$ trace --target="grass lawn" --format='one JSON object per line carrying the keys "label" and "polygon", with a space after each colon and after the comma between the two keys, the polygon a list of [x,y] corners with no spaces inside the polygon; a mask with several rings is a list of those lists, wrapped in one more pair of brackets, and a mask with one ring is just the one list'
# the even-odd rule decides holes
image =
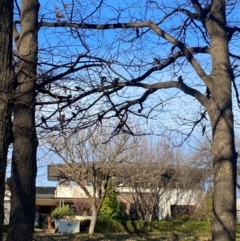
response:
{"label": "grass lawn", "polygon": [[89,240],[90,241],[111,241],[143,241],[148,241],[146,240],[153,241],[207,241],[211,239],[208,237],[202,237],[183,235],[152,235],[148,236],[144,235],[140,235],[120,234],[96,234],[92,236],[91,236],[87,234],[67,234],[63,235],[59,234],[50,234],[52,235],[46,234],[35,234],[34,237],[34,241],[85,241]]}

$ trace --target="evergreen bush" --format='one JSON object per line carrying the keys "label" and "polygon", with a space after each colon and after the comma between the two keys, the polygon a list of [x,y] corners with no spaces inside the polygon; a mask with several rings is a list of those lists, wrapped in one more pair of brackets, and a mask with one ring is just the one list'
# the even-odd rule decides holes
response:
{"label": "evergreen bush", "polygon": [[58,219],[67,217],[70,218],[74,216],[74,214],[72,210],[69,205],[65,205],[62,207],[58,207],[53,210],[51,214],[51,218],[53,218]]}

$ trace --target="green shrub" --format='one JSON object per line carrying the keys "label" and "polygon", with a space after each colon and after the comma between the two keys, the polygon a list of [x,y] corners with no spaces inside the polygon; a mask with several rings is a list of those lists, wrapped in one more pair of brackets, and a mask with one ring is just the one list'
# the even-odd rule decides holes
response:
{"label": "green shrub", "polygon": [[179,219],[180,222],[185,222],[190,220],[191,218],[191,216],[187,214],[182,214]]}
{"label": "green shrub", "polygon": [[149,233],[162,234],[162,235],[174,233],[180,233],[184,234],[186,233],[194,235],[208,235],[210,232],[210,222],[190,221],[185,222],[181,221],[176,222],[166,221],[154,221],[150,222],[140,221],[127,220],[127,221],[122,220],[120,221],[114,220],[98,219],[96,226],[96,232],[107,233],[111,232],[122,233]]}
{"label": "green shrub", "polygon": [[108,219],[110,220],[99,218],[97,221],[96,227],[95,230],[96,232],[105,233],[113,232],[117,233],[121,233],[125,232],[124,228],[123,227],[119,221],[115,220]]}
{"label": "green shrub", "polygon": [[117,194],[118,194],[115,190],[111,190],[107,195],[104,200],[101,208],[99,213],[99,217],[105,219],[117,219],[121,218],[122,209],[121,205],[118,201],[117,198]]}
{"label": "green shrub", "polygon": [[53,210],[51,214],[51,218],[60,219],[60,218],[69,217],[73,217],[74,215],[73,211],[72,210],[69,205],[66,205],[62,207],[58,207]]}

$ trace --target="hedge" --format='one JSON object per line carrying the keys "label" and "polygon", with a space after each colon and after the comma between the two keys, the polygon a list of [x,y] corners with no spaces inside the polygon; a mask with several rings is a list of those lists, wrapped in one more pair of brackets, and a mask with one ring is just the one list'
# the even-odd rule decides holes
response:
{"label": "hedge", "polygon": [[184,233],[195,235],[208,235],[210,232],[210,223],[201,221],[174,222],[168,221],[154,221],[150,222],[140,221],[133,221],[129,220],[125,221],[114,220],[98,219],[95,231],[98,233],[147,233],[166,234],[173,233],[186,234]]}

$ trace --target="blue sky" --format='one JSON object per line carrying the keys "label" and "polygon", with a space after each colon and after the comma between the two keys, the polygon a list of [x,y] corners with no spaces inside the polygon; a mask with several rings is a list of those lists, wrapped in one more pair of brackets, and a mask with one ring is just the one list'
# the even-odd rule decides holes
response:
{"label": "blue sky", "polygon": [[[87,36],[85,39],[86,43],[90,46],[91,54],[124,63],[128,63],[130,67],[127,70],[116,63],[114,66],[119,73],[129,79],[137,77],[153,66],[153,58],[158,58],[162,60],[167,57],[172,45],[168,44],[153,32],[149,31],[140,38],[136,38],[136,29],[127,29],[125,30],[108,30],[104,31],[94,30],[80,30],[78,33],[83,36]],[[156,103],[163,102],[163,104],[152,113],[153,118],[146,123],[159,135],[169,135],[171,130],[175,130],[171,137],[176,143],[182,140],[181,132],[189,133],[194,120],[198,119],[201,114],[204,110],[192,97],[187,97],[182,93],[177,90],[160,90],[146,102],[145,107],[149,109]],[[163,18],[165,12],[172,11],[173,6],[177,4],[173,0],[161,2],[162,10],[157,8],[157,5],[150,1],[116,1],[106,0],[103,4],[103,8],[95,13],[94,17],[90,17],[84,21],[91,23],[109,23],[126,22],[130,21],[134,22],[151,20],[157,23]],[[40,51],[39,58],[40,62],[59,64],[65,63],[72,59],[74,60],[79,54],[86,51],[78,37],[76,29],[42,28],[39,32],[39,45]],[[179,63],[162,71],[156,73],[147,78],[145,82],[152,83],[158,81],[173,80],[177,80],[178,76],[182,75],[186,83],[190,86],[196,87],[204,93],[205,89],[201,81],[194,72],[191,66],[185,63],[182,68]],[[39,19],[43,21],[48,21],[56,22],[55,14],[58,12],[66,16],[60,20],[62,21],[68,20],[67,16],[71,15],[71,1],[40,1],[41,5]],[[73,14],[75,23],[87,17],[97,4],[97,1],[92,0],[90,1],[74,1],[75,6]],[[166,31],[171,31],[173,36],[177,36],[178,31],[185,20],[184,15],[178,12],[171,16],[164,22],[159,25]],[[46,175],[46,163],[43,152],[46,151],[39,148],[39,164],[37,184],[42,185],[55,185],[55,183],[47,182]],[[197,36],[195,29],[191,29],[185,37],[188,46],[206,46],[205,42]],[[184,147],[184,150],[196,144],[198,140],[202,138],[201,134],[203,125],[209,126],[209,122],[205,121],[195,129],[196,130]],[[211,61],[207,55],[200,55],[197,58],[201,63],[207,73],[211,72]],[[141,94],[142,90],[130,89],[124,94],[131,96]],[[233,8],[230,13],[234,21],[238,21],[237,8]],[[235,119],[239,124],[239,111],[235,104]],[[42,64],[39,71],[45,71],[51,67],[46,64]],[[181,1],[181,7],[190,9],[187,1]],[[87,73],[80,73],[75,75],[76,78],[86,76]],[[130,63],[142,65],[138,68],[131,67]],[[230,46],[236,52],[238,46]],[[148,29],[140,29],[140,34]],[[45,109],[46,115],[51,109]],[[208,134],[210,134],[210,128],[207,128]],[[58,73],[64,69],[53,72]],[[63,4],[67,4],[66,10]],[[236,125],[237,133],[239,127]],[[171,100],[167,101],[170,96]]]}

